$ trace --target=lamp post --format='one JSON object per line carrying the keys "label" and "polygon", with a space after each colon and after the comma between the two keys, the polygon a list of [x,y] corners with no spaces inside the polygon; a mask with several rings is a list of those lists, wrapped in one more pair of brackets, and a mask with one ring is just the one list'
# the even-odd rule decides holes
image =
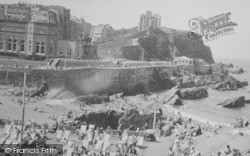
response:
{"label": "lamp post", "polygon": [[156,119],[157,113],[157,109],[155,107],[154,114],[153,127],[154,131],[156,128]]}
{"label": "lamp post", "polygon": [[21,146],[23,143],[23,138],[24,126],[24,122],[25,108],[25,101],[26,87],[26,76],[27,74],[25,70],[24,72],[24,77],[23,92],[23,102],[22,113],[22,117],[21,132]]}

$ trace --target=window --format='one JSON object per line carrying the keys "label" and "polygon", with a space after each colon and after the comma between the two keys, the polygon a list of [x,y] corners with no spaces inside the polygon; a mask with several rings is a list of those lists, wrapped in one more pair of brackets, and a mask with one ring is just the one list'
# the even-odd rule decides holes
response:
{"label": "window", "polygon": [[4,50],[4,41],[1,37],[0,40],[0,50]]}
{"label": "window", "polygon": [[39,53],[40,51],[40,42],[36,42],[36,46],[35,53]]}
{"label": "window", "polygon": [[20,51],[23,52],[25,51],[25,41],[23,40],[21,40],[20,45]]}
{"label": "window", "polygon": [[70,56],[71,56],[71,49],[68,49],[68,51],[67,55]]}
{"label": "window", "polygon": [[31,53],[32,49],[32,41],[30,36],[29,41],[29,50]]}
{"label": "window", "polygon": [[63,55],[63,49],[61,47],[60,51],[60,55]]}
{"label": "window", "polygon": [[45,43],[43,41],[41,44],[41,54],[44,54],[45,52]]}
{"label": "window", "polygon": [[17,51],[17,40],[15,38],[13,41],[13,51]]}
{"label": "window", "polygon": [[51,43],[49,49],[49,53],[52,54],[53,54],[53,51],[54,45],[55,44]]}
{"label": "window", "polygon": [[12,51],[12,39],[8,39],[7,49],[10,51]]}

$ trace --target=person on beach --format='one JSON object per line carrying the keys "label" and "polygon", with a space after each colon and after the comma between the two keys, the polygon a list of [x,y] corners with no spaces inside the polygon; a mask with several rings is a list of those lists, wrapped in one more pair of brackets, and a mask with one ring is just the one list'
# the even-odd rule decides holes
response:
{"label": "person on beach", "polygon": [[228,155],[229,154],[231,153],[230,145],[228,145],[226,146],[226,150],[223,152]]}

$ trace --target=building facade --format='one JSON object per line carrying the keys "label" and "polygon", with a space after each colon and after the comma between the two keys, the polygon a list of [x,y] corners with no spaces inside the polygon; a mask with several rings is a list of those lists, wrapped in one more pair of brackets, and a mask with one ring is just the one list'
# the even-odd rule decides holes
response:
{"label": "building facade", "polygon": [[[58,53],[58,45],[62,47],[62,40],[73,40],[70,42],[66,42],[70,45],[75,44],[71,54],[72,58],[81,58],[82,56],[80,53],[78,56],[77,49],[79,40],[83,41],[84,35],[84,28],[85,24],[84,19],[78,19],[70,16],[70,10],[65,8],[61,6],[47,6],[22,3],[17,4],[0,4],[0,53],[4,53],[16,55],[37,55],[47,57],[58,57],[60,53]],[[62,55],[68,58],[67,52]],[[79,45],[80,47],[84,47],[83,45]],[[83,51],[81,48],[79,51]]]}
{"label": "building facade", "polygon": [[158,14],[152,14],[152,12],[150,11],[146,11],[146,14],[141,14],[140,17],[138,28],[138,29],[142,31],[150,27],[157,28],[161,27],[161,16]]}
{"label": "building facade", "polygon": [[92,37],[92,42],[97,42],[104,39],[108,38],[109,34],[111,33],[113,29],[110,25],[105,25],[101,24],[97,26],[91,28],[90,35],[91,39]]}
{"label": "building facade", "polygon": [[74,41],[62,40],[58,40],[58,45],[56,57],[66,58],[70,58],[81,59],[83,57],[84,53],[83,50],[84,52],[84,43],[80,41]]}

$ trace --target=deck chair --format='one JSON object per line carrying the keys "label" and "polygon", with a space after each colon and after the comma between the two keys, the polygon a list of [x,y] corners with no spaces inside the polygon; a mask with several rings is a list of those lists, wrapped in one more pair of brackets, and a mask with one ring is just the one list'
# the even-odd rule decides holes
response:
{"label": "deck chair", "polygon": [[63,131],[59,129],[56,131],[55,139],[58,141],[61,140],[62,134],[63,136]]}
{"label": "deck chair", "polygon": [[6,133],[10,133],[11,129],[12,129],[12,125],[6,125],[2,132],[0,136],[0,138],[2,134]]}
{"label": "deck chair", "polygon": [[10,144],[14,141],[17,136],[17,134],[11,133],[10,137],[7,139],[6,138],[5,144]]}
{"label": "deck chair", "polygon": [[22,128],[20,125],[16,125],[18,126],[14,126],[21,131],[21,127]]}
{"label": "deck chair", "polygon": [[103,129],[99,128],[98,131],[99,134],[103,134]]}
{"label": "deck chair", "polygon": [[58,128],[59,130],[63,130],[63,126],[62,125],[58,125]]}
{"label": "deck chair", "polygon": [[104,141],[110,141],[111,135],[109,134],[104,134]]}
{"label": "deck chair", "polygon": [[20,125],[22,125],[22,120],[18,120],[18,125],[22,126]]}
{"label": "deck chair", "polygon": [[36,128],[38,124],[36,123],[32,123],[32,125],[35,129]]}
{"label": "deck chair", "polygon": [[85,134],[87,129],[87,125],[81,125],[80,132],[81,135],[82,133]]}
{"label": "deck chair", "polygon": [[19,134],[18,137],[17,137],[13,140],[12,144],[17,145],[21,143],[21,134]]}
{"label": "deck chair", "polygon": [[75,133],[77,131],[77,127],[76,126],[72,126],[70,130],[71,133]]}
{"label": "deck chair", "polygon": [[6,119],[0,119],[0,120],[4,126],[5,124],[6,126],[7,122]]}
{"label": "deck chair", "polygon": [[64,139],[68,140],[69,139],[70,131],[69,130],[65,130],[64,133],[63,137],[61,138]]}
{"label": "deck chair", "polygon": [[104,152],[107,151],[111,144],[112,143],[108,140],[104,140],[102,151]]}
{"label": "deck chair", "polygon": [[94,129],[95,127],[95,125],[91,124],[89,124],[89,129]]}
{"label": "deck chair", "polygon": [[98,140],[96,146],[95,145],[95,150],[100,151],[102,151],[103,146],[104,142],[103,140]]}
{"label": "deck chair", "polygon": [[7,125],[11,125],[11,120],[7,120],[6,123]]}
{"label": "deck chair", "polygon": [[44,124],[43,123],[44,129],[49,129],[49,125],[48,124]]}
{"label": "deck chair", "polygon": [[82,146],[84,146],[88,151],[89,147],[89,141],[85,139],[82,141]]}
{"label": "deck chair", "polygon": [[140,136],[138,137],[137,138],[137,146],[140,147],[144,147],[144,137]]}

